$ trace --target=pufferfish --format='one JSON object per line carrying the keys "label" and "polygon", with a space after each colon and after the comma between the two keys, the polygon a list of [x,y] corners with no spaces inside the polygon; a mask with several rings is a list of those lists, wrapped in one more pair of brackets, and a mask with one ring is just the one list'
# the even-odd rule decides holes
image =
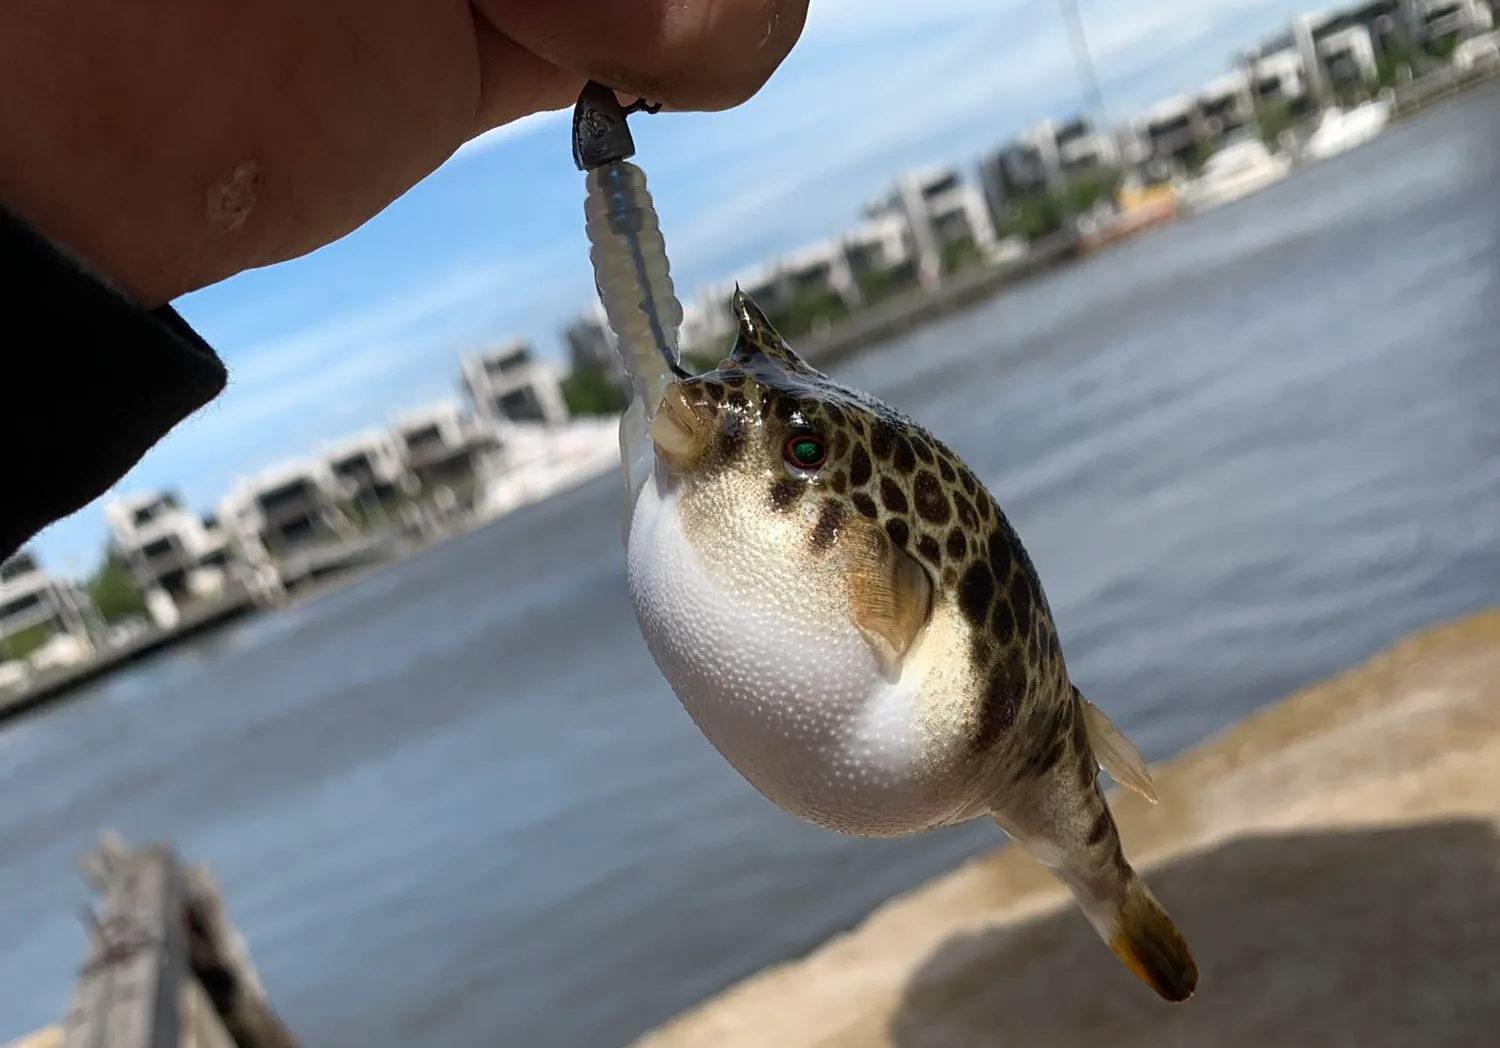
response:
{"label": "pufferfish", "polygon": [[749,298],[737,290],[731,307],[739,329],[730,356],[705,375],[661,374],[637,385],[643,397],[660,393],[659,407],[646,411],[639,396],[622,422],[629,590],[641,632],[656,664],[699,730],[738,773],[777,807],[818,827],[868,838],[899,837],[987,816],[1064,883],[1097,933],[1131,971],[1167,1001],[1185,1001],[1196,991],[1197,967],[1184,938],[1128,860],[1097,775],[1101,766],[1123,785],[1156,801],[1147,766],[1131,743],[1071,683],[1044,591],[1025,549],[995,501],[958,457],[921,427],[882,402],[835,382],[796,355]]}

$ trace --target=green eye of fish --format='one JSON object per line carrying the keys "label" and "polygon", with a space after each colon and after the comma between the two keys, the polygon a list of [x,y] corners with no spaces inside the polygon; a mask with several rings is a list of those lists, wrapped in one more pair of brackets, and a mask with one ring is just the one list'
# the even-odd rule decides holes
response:
{"label": "green eye of fish", "polygon": [[784,457],[789,464],[797,468],[805,470],[819,468],[826,460],[826,451],[823,441],[817,437],[806,435],[799,435],[788,439],[784,449]]}

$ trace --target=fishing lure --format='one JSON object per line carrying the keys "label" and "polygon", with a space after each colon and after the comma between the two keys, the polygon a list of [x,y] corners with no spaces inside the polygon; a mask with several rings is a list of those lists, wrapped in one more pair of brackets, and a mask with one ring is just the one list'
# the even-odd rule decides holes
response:
{"label": "fishing lure", "polygon": [[769,801],[807,822],[860,837],[897,837],[987,816],[1067,886],[1089,923],[1122,962],[1165,1000],[1186,1001],[1197,989],[1197,965],[1170,917],[1130,864],[1098,778],[1099,769],[1154,802],[1150,771],[1132,743],[1071,683],[1047,599],[1029,556],[1001,509],[962,460],[914,420],[816,370],[791,349],[750,299],[737,290],[730,305],[739,330],[731,352],[713,371],[693,377],[679,365],[677,331],[683,314],[672,287],[663,239],[625,121],[628,112],[608,89],[590,84],[575,110],[574,160],[587,174],[586,216],[598,291],[636,394],[621,423],[628,578],[636,619],[654,661],[695,723],[726,760]]}
{"label": "fishing lure", "polygon": [[586,174],[585,221],[597,292],[618,352],[635,392],[619,426],[625,500],[622,510],[622,536],[627,542],[634,497],[652,470],[649,425],[671,379],[689,377],[681,367],[678,341],[683,312],[671,279],[669,262],[659,220],[641,168],[629,161],[636,149],[626,118],[633,112],[657,112],[661,107],[639,100],[630,107],[622,106],[613,90],[591,80],[583,89],[574,110],[572,143],[575,165]]}

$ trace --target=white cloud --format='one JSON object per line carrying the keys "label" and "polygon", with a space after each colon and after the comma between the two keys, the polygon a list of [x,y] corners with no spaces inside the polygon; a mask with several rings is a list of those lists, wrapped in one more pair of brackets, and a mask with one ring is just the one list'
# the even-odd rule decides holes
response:
{"label": "white cloud", "polygon": [[231,386],[246,386],[269,383],[295,373],[317,370],[321,361],[359,351],[448,311],[470,303],[492,290],[505,278],[506,269],[484,268],[465,271],[407,295],[325,320],[311,327],[261,345],[237,349],[231,346],[222,351],[228,359],[243,361],[232,368]]}
{"label": "white cloud", "polygon": [[542,131],[571,121],[570,110],[555,110],[535,113],[492,129],[466,142],[450,157],[449,162],[471,158],[490,151],[503,144],[528,137]]}
{"label": "white cloud", "polygon": [[[525,301],[565,261],[563,251],[554,249],[523,259],[461,270],[410,293],[351,311],[260,345],[241,348],[220,347],[231,364],[229,386],[223,396],[190,424],[193,437],[238,430],[299,411],[309,411],[332,425],[352,415],[346,404],[364,388],[407,369],[443,372],[438,380],[450,384],[449,359],[482,327],[488,305],[497,299]],[[332,408],[334,393],[345,406]]]}
{"label": "white cloud", "polygon": [[[1061,9],[1052,0],[1020,4],[957,0],[922,4],[899,0],[828,0],[813,4],[807,39],[817,29],[827,38],[896,35],[896,45],[848,50],[839,61],[789,66],[741,111],[705,120],[694,153],[705,154],[725,171],[716,203],[668,234],[677,268],[686,272],[712,264],[738,266],[748,261],[739,248],[796,236],[811,238],[854,223],[866,196],[897,173],[895,167],[939,160],[968,164],[1029,120],[1080,108],[1083,99]],[[1221,55],[1206,43],[1230,19],[1266,10],[1292,7],[1286,0],[1240,0],[1215,4],[1206,0],[1106,0],[1082,5],[1082,14],[1092,57],[1105,84],[1151,71],[1225,65],[1231,45]],[[924,46],[910,51],[899,46],[899,34],[925,30]],[[693,157],[664,157],[663,173],[693,164]],[[1129,115],[1116,96],[1112,118]]]}

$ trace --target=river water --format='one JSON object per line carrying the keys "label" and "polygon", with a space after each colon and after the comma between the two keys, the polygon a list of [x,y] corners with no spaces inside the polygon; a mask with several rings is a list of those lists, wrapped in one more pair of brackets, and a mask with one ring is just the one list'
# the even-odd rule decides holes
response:
{"label": "river water", "polygon": [[[104,825],[172,842],[216,871],[277,1005],[309,1046],[615,1046],[757,968],[805,952],[891,896],[1000,841],[984,823],[891,843],[850,840],[802,825],[758,798],[700,738],[648,660],[626,598],[616,481],[606,478],[283,614],[263,617],[103,682],[75,701],[0,731],[0,1041],[61,1017],[83,944],[74,861]],[[1245,201],[1144,237],[849,362],[841,374],[928,423],[974,466],[1010,513],[1044,578],[1076,680],[1154,759],[1175,753],[1300,686],[1357,662],[1409,631],[1500,600],[1500,92],[1461,99]]]}

